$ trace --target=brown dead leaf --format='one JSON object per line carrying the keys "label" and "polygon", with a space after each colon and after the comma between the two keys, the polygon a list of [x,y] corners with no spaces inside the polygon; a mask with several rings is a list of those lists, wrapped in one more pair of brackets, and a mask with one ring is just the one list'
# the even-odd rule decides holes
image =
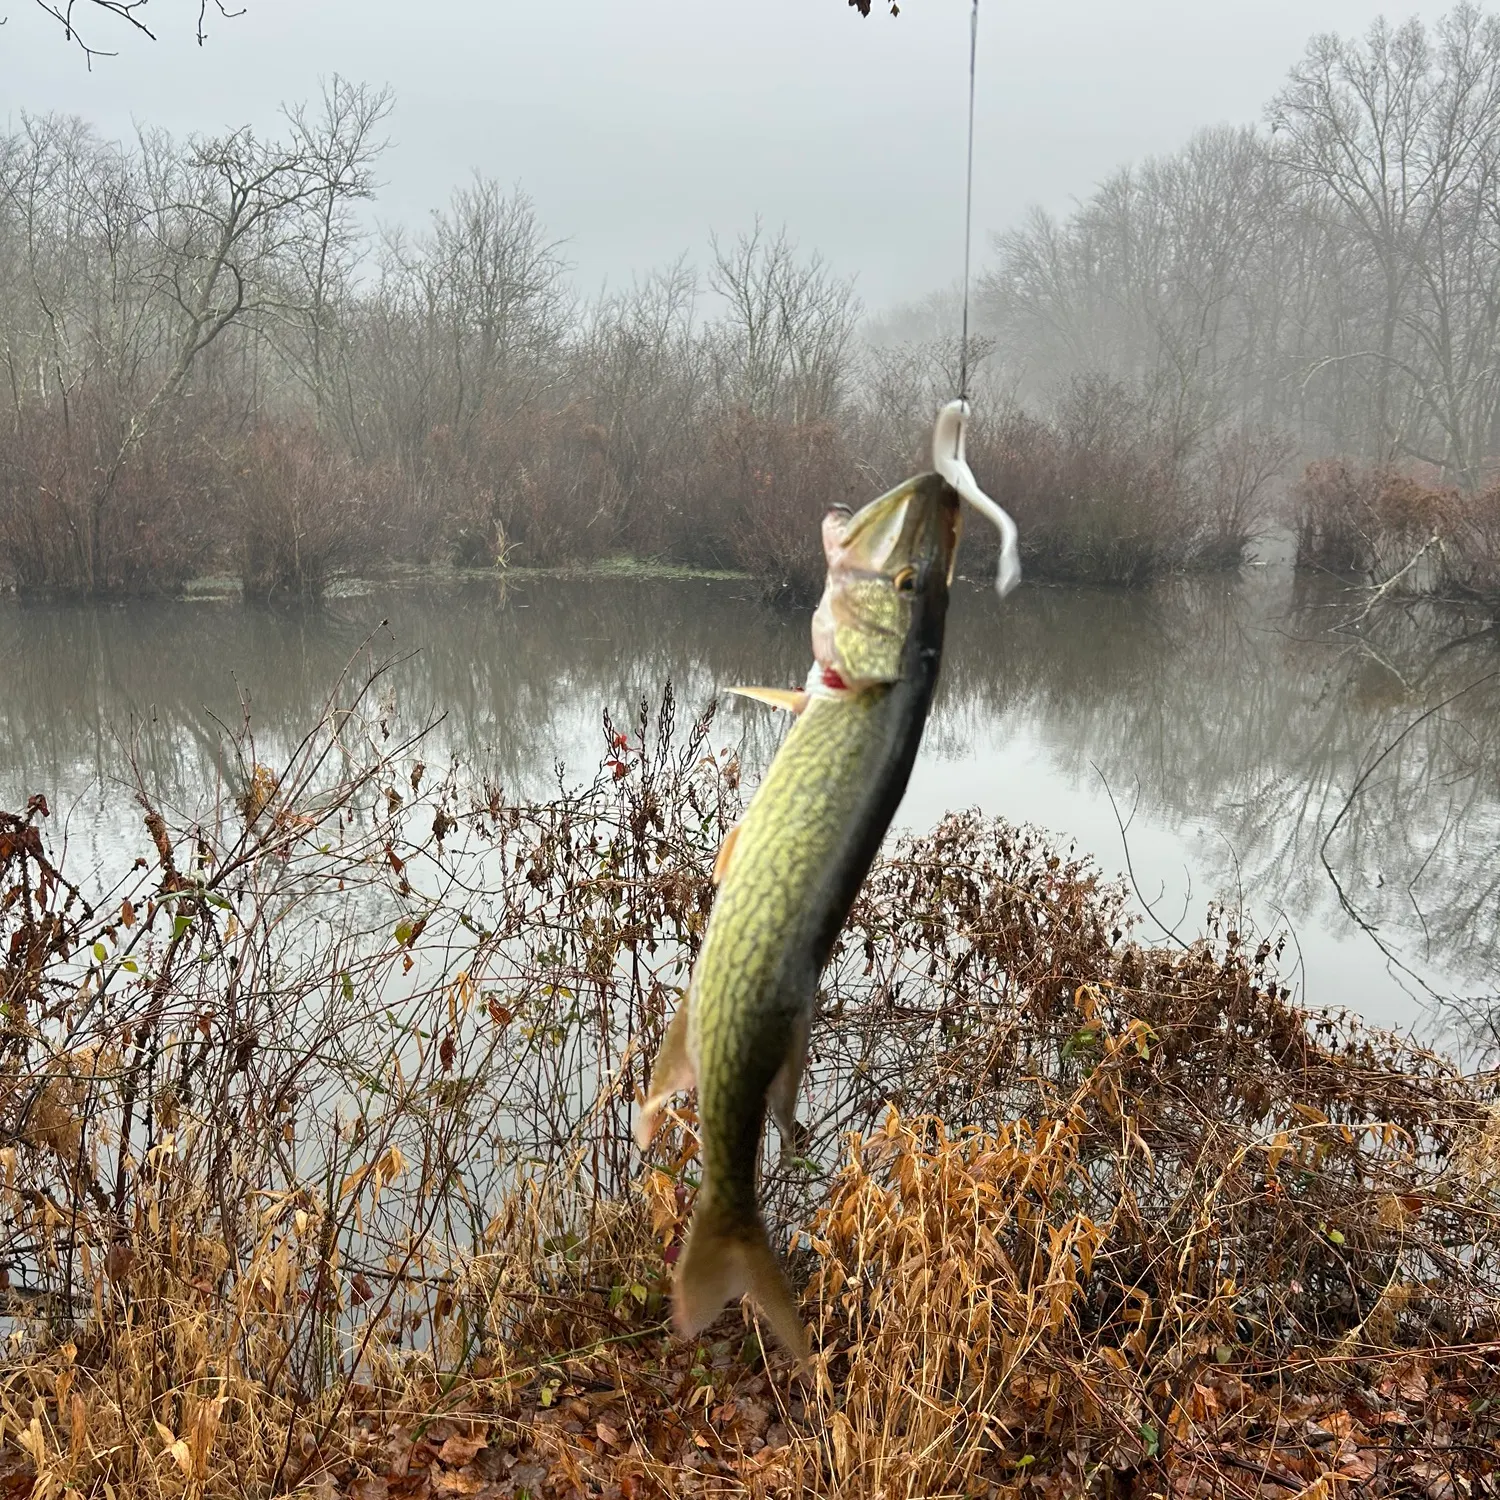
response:
{"label": "brown dead leaf", "polygon": [[1447,1465],[1435,1459],[1426,1459],[1411,1465],[1402,1473],[1402,1478],[1413,1482],[1421,1487],[1428,1500],[1456,1500],[1460,1493],[1454,1478]]}
{"label": "brown dead leaf", "polygon": [[1315,1419],[1312,1425],[1340,1439],[1347,1438],[1352,1431],[1354,1424],[1352,1415],[1344,1408]]}
{"label": "brown dead leaf", "polygon": [[525,1488],[535,1493],[540,1487],[545,1479],[547,1471],[542,1464],[534,1462],[516,1463],[511,1472],[510,1477],[515,1489]]}
{"label": "brown dead leaf", "polygon": [[437,1453],[437,1458],[442,1464],[451,1468],[463,1468],[488,1446],[488,1439],[486,1435],[469,1435],[454,1433],[443,1442]]}

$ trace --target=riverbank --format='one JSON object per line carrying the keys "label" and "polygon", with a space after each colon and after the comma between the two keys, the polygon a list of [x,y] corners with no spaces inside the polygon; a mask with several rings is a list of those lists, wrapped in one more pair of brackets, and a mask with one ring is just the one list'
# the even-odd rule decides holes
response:
{"label": "riverbank", "polygon": [[[233,421],[213,402],[187,400],[171,427],[132,429],[114,461],[100,465],[119,413],[18,410],[14,431],[0,440],[0,585],[23,592],[106,599],[174,595],[200,575],[230,574],[248,599],[320,598],[342,578],[394,566],[438,564],[492,570],[594,567],[623,556],[655,560],[651,568],[748,574],[767,595],[815,596],[825,571],[818,523],[830,504],[858,505],[929,464],[933,400],[912,390],[902,411],[873,413],[852,380],[817,419],[774,414],[695,388],[687,399],[697,414],[671,425],[671,442],[641,442],[618,413],[592,412],[583,398],[556,410],[491,414],[459,435],[442,426],[424,430],[410,453],[378,456],[325,427],[292,417]],[[1081,379],[1047,416],[996,403],[968,435],[975,470],[1020,526],[1023,564],[1033,577],[1139,586],[1178,573],[1236,567],[1270,519],[1269,489],[1291,451],[1280,437],[1244,426],[1186,439],[1150,402],[1117,382]],[[966,567],[991,567],[996,541],[975,535]]]}
{"label": "riverbank", "polygon": [[267,764],[241,739],[246,776],[210,817],[141,808],[140,858],[77,885],[52,859],[50,810],[36,803],[0,829],[9,901],[0,917],[7,1021],[3,1187],[12,1357],[0,1389],[14,1489],[208,1496],[298,1490],[317,1495],[803,1493],[1232,1493],[1247,1473],[1290,1494],[1481,1488],[1493,1478],[1497,1296],[1497,1082],[1393,1036],[1291,1005],[1278,948],[1222,920],[1182,951],[1145,941],[1126,890],[1039,833],[968,814],[898,842],[875,866],[830,967],[805,1099],[803,1155],[768,1173],[766,1198],[820,1349],[812,1379],[797,1384],[736,1309],[694,1347],[662,1334],[664,1296],[696,1180],[690,1107],[642,1162],[628,1139],[644,1071],[683,982],[712,900],[711,860],[742,802],[739,762],[674,707],[603,725],[608,756],[592,784],[526,803],[458,770],[442,773],[383,711],[380,677],[348,683],[285,764]]}

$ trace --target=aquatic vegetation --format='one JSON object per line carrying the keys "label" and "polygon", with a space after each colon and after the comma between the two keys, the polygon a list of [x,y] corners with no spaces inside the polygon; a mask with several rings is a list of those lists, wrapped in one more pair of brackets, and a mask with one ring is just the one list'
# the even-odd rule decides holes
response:
{"label": "aquatic vegetation", "polygon": [[1432,597],[1476,603],[1500,616],[1500,483],[1467,490],[1441,483],[1428,465],[1426,473],[1412,473],[1390,466],[1366,466],[1330,459],[1309,465],[1291,496],[1298,565],[1358,576],[1381,594],[1401,598]]}
{"label": "aquatic vegetation", "polygon": [[813,1042],[798,1153],[765,1178],[774,1238],[792,1248],[817,1346],[812,1378],[797,1385],[737,1309],[692,1344],[667,1335],[664,1294],[697,1185],[693,1114],[681,1109],[643,1162],[629,1141],[644,1076],[712,909],[714,852],[742,805],[737,760],[715,747],[711,717],[677,726],[673,701],[605,729],[599,777],[527,803],[454,767],[427,767],[378,676],[350,679],[286,764],[267,765],[247,731],[225,746],[241,777],[221,803],[182,817],[146,798],[138,867],[82,876],[40,801],[0,820],[0,1249],[9,1344],[0,1383],[0,1483],[10,1492],[221,1496],[292,1491],[362,1497],[462,1494],[1168,1494],[1485,1493],[1494,1483],[1500,1137],[1497,1081],[1346,1018],[1297,1010],[1277,970],[1277,948],[1220,911],[1189,950],[1154,950],[1133,939],[1125,891],[1047,835],[963,814],[886,847],[837,942]]}

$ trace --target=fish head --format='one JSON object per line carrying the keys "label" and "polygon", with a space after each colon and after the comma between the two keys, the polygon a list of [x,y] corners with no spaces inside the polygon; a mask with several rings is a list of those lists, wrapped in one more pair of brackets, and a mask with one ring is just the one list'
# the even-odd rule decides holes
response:
{"label": "fish head", "polygon": [[851,514],[843,508],[832,510],[823,517],[822,536],[827,564],[826,587],[813,619],[813,649],[818,666],[851,690],[900,679],[905,645],[915,625],[936,605],[945,606],[961,528],[959,493],[938,474],[928,473],[910,479]]}

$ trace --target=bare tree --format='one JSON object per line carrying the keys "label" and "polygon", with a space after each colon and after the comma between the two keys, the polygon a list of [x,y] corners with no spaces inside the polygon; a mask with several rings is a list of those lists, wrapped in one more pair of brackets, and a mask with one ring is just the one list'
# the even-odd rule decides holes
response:
{"label": "bare tree", "polygon": [[[78,29],[80,15],[88,20],[99,19],[150,40],[156,40],[156,34],[148,23],[147,12],[151,0],[35,0],[36,4],[61,25],[65,38],[79,47],[91,68],[93,58],[115,56],[116,52],[93,46]],[[200,47],[206,42],[210,0],[199,0],[195,28],[195,38]],[[221,0],[211,0],[217,18],[232,19],[245,14],[245,7],[231,8]]]}
{"label": "bare tree", "polygon": [[835,276],[818,254],[801,261],[784,231],[769,237],[757,219],[755,227],[727,247],[714,238],[709,285],[725,301],[726,310],[715,341],[715,380],[722,400],[762,416],[783,417],[797,424],[825,419],[836,411],[848,371],[848,356],[860,309],[851,283]]}
{"label": "bare tree", "polygon": [[1063,221],[1040,215],[1001,239],[980,300],[988,325],[1023,389],[1043,396],[1085,371],[1138,383],[1191,443],[1196,435],[1239,420],[1286,427],[1306,449],[1428,461],[1467,486],[1478,482],[1500,443],[1500,190],[1500,22],[1463,3],[1434,26],[1377,22],[1362,39],[1316,36],[1267,111],[1271,130],[1207,130],[1180,152],[1119,171]]}
{"label": "bare tree", "polygon": [[1468,282],[1473,272],[1454,240],[1473,241],[1474,205],[1482,201],[1500,142],[1500,23],[1464,3],[1440,23],[1436,42],[1416,19],[1394,29],[1381,18],[1360,43],[1329,34],[1316,37],[1269,110],[1282,158],[1314,191],[1326,195],[1378,269],[1379,325],[1370,347],[1340,352],[1342,357],[1370,360],[1374,366],[1369,446],[1379,458],[1416,447],[1409,414],[1412,403],[1446,429],[1443,460],[1463,464],[1465,446],[1451,399],[1443,396],[1458,374],[1450,317],[1456,277]]}
{"label": "bare tree", "polygon": [[315,265],[333,230],[345,227],[347,205],[372,191],[372,166],[379,147],[372,133],[388,107],[388,96],[334,81],[320,116],[288,109],[284,138],[264,141],[247,129],[179,144],[161,132],[143,130],[131,148],[102,143],[76,120],[28,118],[0,152],[0,244],[10,307],[2,344],[15,422],[30,403],[59,406],[65,436],[81,395],[89,397],[92,429],[86,496],[71,492],[65,506],[73,551],[68,584],[94,593],[114,588],[105,537],[111,503],[122,471],[182,397],[207,356],[235,334],[254,343],[269,327],[322,314],[317,283],[297,285],[294,268]]}

